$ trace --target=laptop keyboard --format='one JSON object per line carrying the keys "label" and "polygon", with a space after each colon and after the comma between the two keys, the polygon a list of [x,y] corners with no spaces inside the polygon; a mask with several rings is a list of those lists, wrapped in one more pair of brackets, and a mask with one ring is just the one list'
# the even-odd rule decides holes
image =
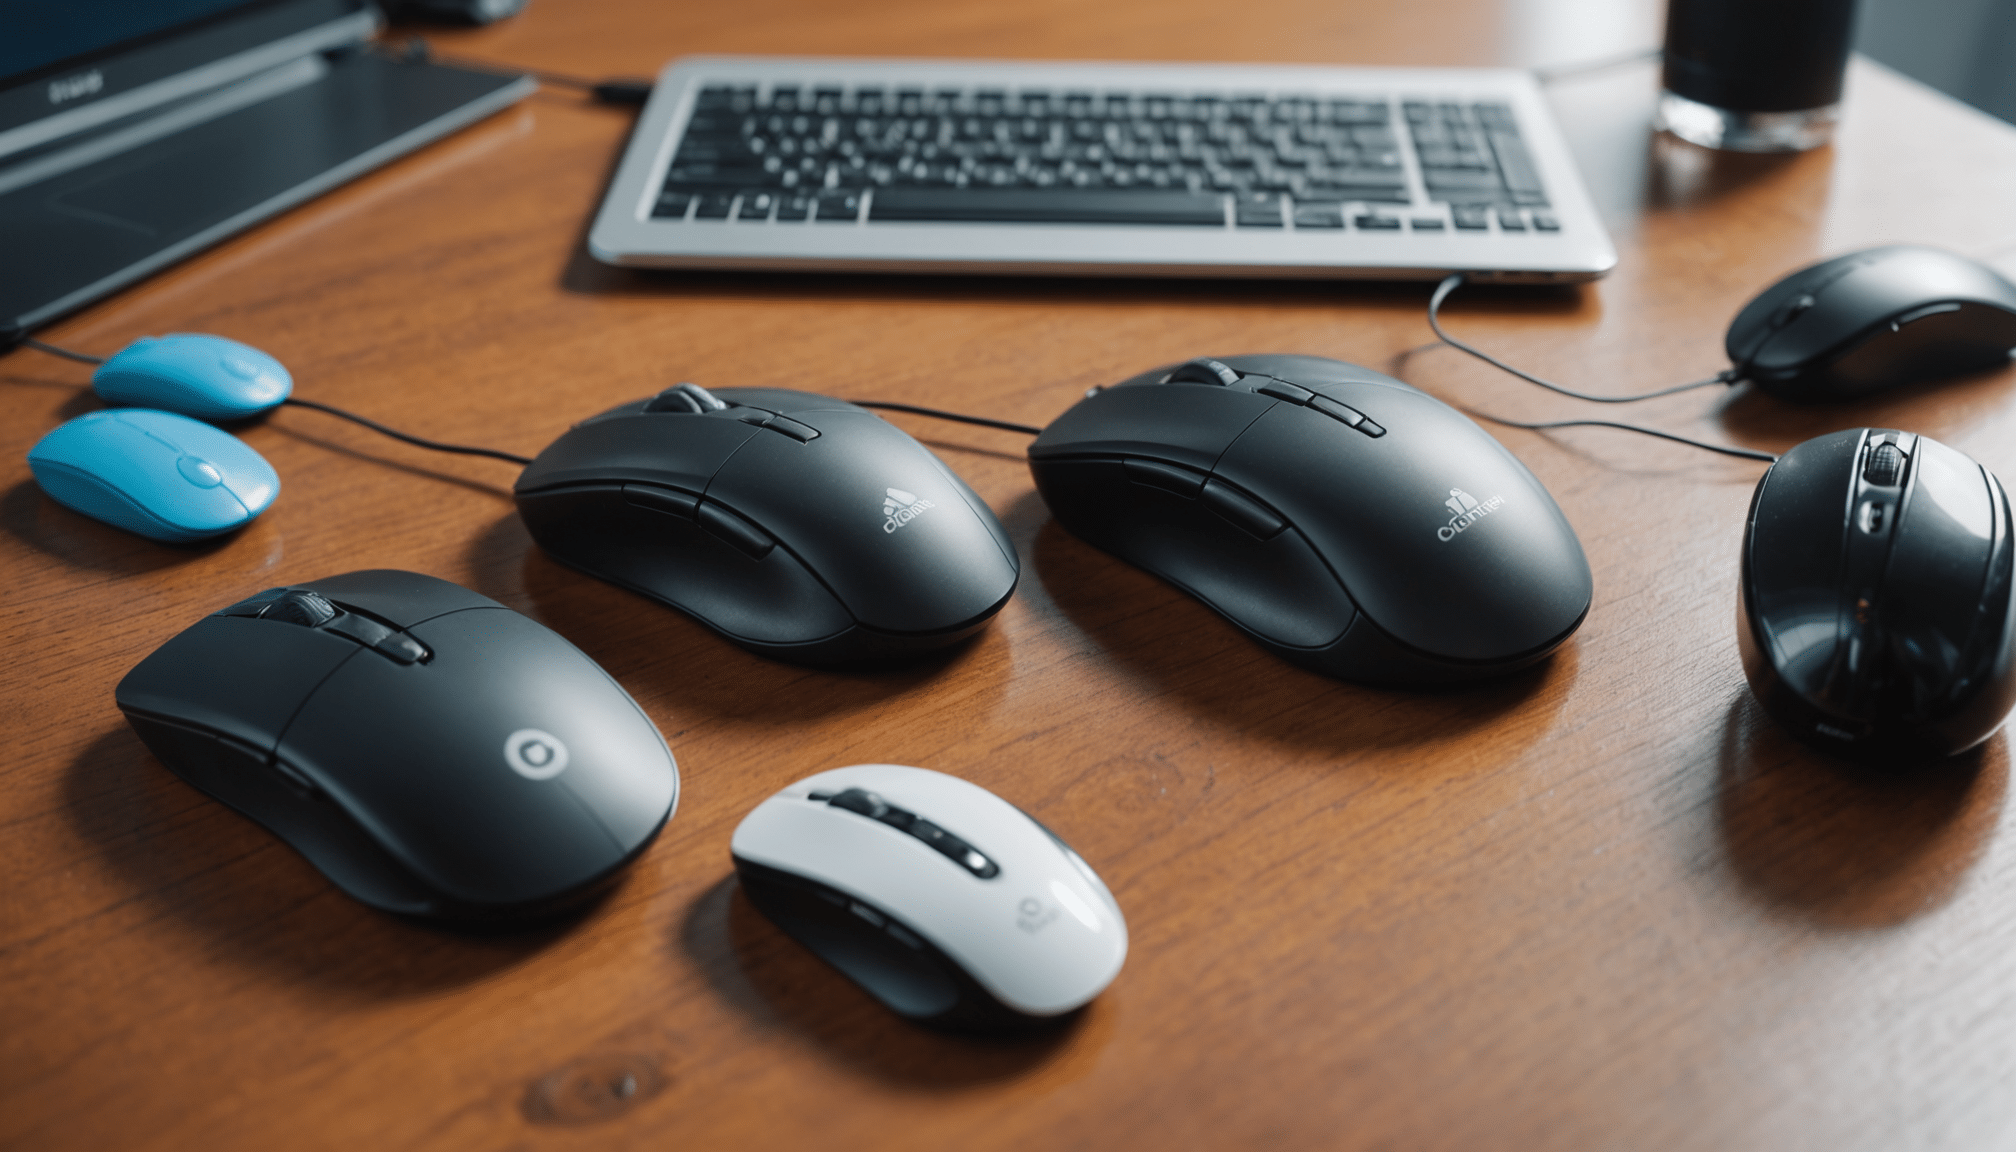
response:
{"label": "laptop keyboard", "polygon": [[1555,232],[1560,227],[1509,104],[1405,99],[1021,90],[715,86],[702,88],[652,212],[658,220],[801,223],[916,222],[1186,226],[1208,228],[1506,233]]}

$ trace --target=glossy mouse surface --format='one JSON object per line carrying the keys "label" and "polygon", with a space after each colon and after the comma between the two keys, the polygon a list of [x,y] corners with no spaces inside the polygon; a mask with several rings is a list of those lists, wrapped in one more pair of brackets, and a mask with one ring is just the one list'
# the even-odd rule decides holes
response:
{"label": "glossy mouse surface", "polygon": [[1076,535],[1191,592],[1272,652],[1317,672],[1374,683],[1416,683],[1470,679],[1512,671],[1547,656],[1579,626],[1592,601],[1592,575],[1575,533],[1543,485],[1497,441],[1460,413],[1398,380],[1340,361],[1294,355],[1251,355],[1163,367],[1092,395],[1051,423],[1028,451],[1035,482],[1058,521]]}
{"label": "glossy mouse surface", "polygon": [[269,507],[281,489],[278,476],[262,456],[234,436],[202,422],[172,413],[142,409],[120,409],[87,413],[45,434],[28,452],[28,461],[38,483],[51,498],[81,513],[157,541],[184,542],[217,536],[243,526]]}
{"label": "glossy mouse surface", "polygon": [[108,403],[168,410],[206,421],[232,421],[248,418],[276,407],[290,395],[293,381],[285,367],[274,357],[249,345],[213,335],[181,333],[158,337],[142,337],[105,361],[93,372],[92,389]]}
{"label": "glossy mouse surface", "polygon": [[816,664],[892,657],[944,647],[978,631],[1007,601],[1020,575],[1017,554],[991,510],[926,448],[869,411],[828,397],[778,389],[724,389],[717,394],[683,384],[653,398],[625,404],[577,425],[542,452],[515,483],[516,504],[532,536],[554,559],[683,610],[735,643],[771,657]]}
{"label": "glossy mouse surface", "polygon": [[1983,741],[2001,724],[2016,696],[2016,671],[2012,671],[2012,552],[2010,507],[2000,481],[1968,456],[1929,438],[1895,430],[1864,428],[1835,433],[1798,444],[1768,470],[1756,488],[1744,537],[1738,632],[1747,676],[1766,708],[1801,737],[1828,750],[1884,756],[1957,753]]}
{"label": "glossy mouse surface", "polygon": [[1740,311],[1727,333],[1726,350],[1739,374],[1769,394],[1792,400],[1846,399],[1909,383],[2007,365],[2016,341],[2016,285],[1983,264],[1942,250],[1898,244],[1847,254],[1798,270],[1764,291]]}
{"label": "glossy mouse surface", "polygon": [[759,805],[737,826],[730,849],[748,899],[776,924],[900,1015],[938,1026],[976,1030],[1024,1027],[1081,1008],[1113,981],[1125,960],[1128,930],[1109,890],[1080,856],[1033,818],[984,788],[952,776],[912,767],[872,763],[824,772],[792,784]]}
{"label": "glossy mouse surface", "polygon": [[439,918],[504,918],[553,912],[596,893],[652,841],[677,804],[679,781],[675,760],[655,727],[624,690],[584,654],[549,629],[483,596],[446,581],[408,572],[376,569],[268,590],[199,621],[141,661],[118,685],[115,700],[135,730],[165,765],[196,787],[252,818],[292,846],[351,897],[388,912]]}

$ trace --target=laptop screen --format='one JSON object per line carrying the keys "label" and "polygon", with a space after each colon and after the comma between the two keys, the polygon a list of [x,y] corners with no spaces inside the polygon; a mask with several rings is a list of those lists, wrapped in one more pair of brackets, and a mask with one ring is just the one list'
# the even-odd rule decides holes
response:
{"label": "laptop screen", "polygon": [[247,0],[99,0],[95,3],[75,0],[65,3],[8,3],[3,6],[8,15],[8,35],[0,41],[0,85],[48,69],[124,44],[133,42],[247,5]]}
{"label": "laptop screen", "polygon": [[365,38],[377,19],[365,0],[0,0],[0,157],[212,88],[319,50]]}

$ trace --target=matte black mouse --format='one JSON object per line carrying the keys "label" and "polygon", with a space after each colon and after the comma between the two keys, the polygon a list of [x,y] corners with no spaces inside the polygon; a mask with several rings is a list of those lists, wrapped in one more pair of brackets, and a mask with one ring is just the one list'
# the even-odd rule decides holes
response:
{"label": "matte black mouse", "polygon": [[1736,379],[1749,379],[1768,394],[1791,400],[1840,400],[1905,384],[2007,365],[2016,342],[2016,285],[1977,261],[1926,246],[1894,245],[1847,254],[1799,270],[1770,287],[1739,311],[1725,339]]}
{"label": "matte black mouse", "polygon": [[554,913],[595,895],[649,844],[674,811],[680,787],[676,763],[657,729],[625,691],[588,657],[543,625],[456,584],[409,572],[377,569],[268,590],[199,621],[144,659],[117,685],[116,703],[151,750],[177,775],[269,828],[356,900],[393,913],[455,919],[506,918]]}
{"label": "matte black mouse", "polygon": [[2012,665],[2012,533],[2009,501],[1998,479],[1966,455],[1929,438],[1895,430],[1863,428],[1834,433],[1796,445],[1765,473],[1754,494],[1744,538],[1738,630],[1745,672],[1766,709],[1803,738],[1828,750],[1884,756],[1958,753],[1986,739],[2002,722],[2016,698],[2016,665]]}
{"label": "matte black mouse", "polygon": [[1272,652],[1314,671],[1377,684],[1468,680],[1509,672],[1544,658],[1576,631],[1592,603],[1592,574],[1574,531],[1542,484],[1499,443],[1461,413],[1398,380],[1345,362],[1307,356],[1251,354],[1160,368],[1089,396],[1049,425],[1028,451],[1035,483],[1059,522],[1075,534],[1190,591]]}
{"label": "matte black mouse", "polygon": [[895,657],[946,647],[978,631],[1006,602],[1020,577],[1017,553],[989,507],[927,449],[874,413],[828,396],[774,389],[707,390],[684,383],[652,398],[627,403],[578,424],[539,454],[514,485],[518,508],[533,538],[557,560],[682,610],[730,640],[761,654],[802,663],[830,664]]}

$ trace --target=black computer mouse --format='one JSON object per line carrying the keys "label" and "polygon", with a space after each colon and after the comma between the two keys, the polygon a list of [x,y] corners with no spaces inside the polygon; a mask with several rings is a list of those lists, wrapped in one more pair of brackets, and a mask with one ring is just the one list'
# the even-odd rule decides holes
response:
{"label": "black computer mouse", "polygon": [[446,919],[500,919],[556,913],[596,894],[653,840],[676,806],[680,782],[675,761],[658,731],[628,694],[591,659],[549,629],[500,604],[449,582],[409,572],[377,569],[268,590],[199,621],[144,659],[117,685],[116,702],[146,744],[172,772],[270,829],[358,901],[389,912]]}
{"label": "black computer mouse", "polygon": [[836,664],[898,657],[942,648],[977,632],[1006,602],[1020,577],[1017,553],[990,509],[929,450],[872,412],[828,397],[783,389],[724,389],[716,393],[685,383],[658,395],[619,406],[576,425],[537,456],[514,485],[518,508],[533,538],[555,559],[684,611],[735,643],[767,656],[810,664]]}
{"label": "black computer mouse", "polygon": [[1075,534],[1186,589],[1276,654],[1309,669],[1356,681],[1403,684],[1472,679],[1511,671],[1546,657],[1576,630],[1592,603],[1592,575],[1575,533],[1547,490],[1519,461],[1467,417],[1405,383],[1352,364],[1304,355],[1248,355],[1160,368],[1089,396],[1048,425],[1028,451],[1035,483],[1060,524]]}
{"label": "black computer mouse", "polygon": [[1883,757],[1949,755],[1977,745],[2001,724],[2016,697],[2016,665],[2012,665],[2012,536],[2010,504],[1998,479],[1968,456],[1929,438],[1896,430],[1861,428],[1804,441],[1783,455],[1758,482],[1744,535],[1738,632],[1746,675],[1765,708],[1802,738],[1829,750]]}
{"label": "black computer mouse", "polygon": [[1929,247],[1896,244],[1848,254],[1807,267],[1780,280],[1745,306],[1733,320],[1725,341],[1735,379],[1748,379],[1770,395],[1798,401],[1848,399],[1899,385],[2006,365],[2016,344],[2016,285],[1977,261]]}

